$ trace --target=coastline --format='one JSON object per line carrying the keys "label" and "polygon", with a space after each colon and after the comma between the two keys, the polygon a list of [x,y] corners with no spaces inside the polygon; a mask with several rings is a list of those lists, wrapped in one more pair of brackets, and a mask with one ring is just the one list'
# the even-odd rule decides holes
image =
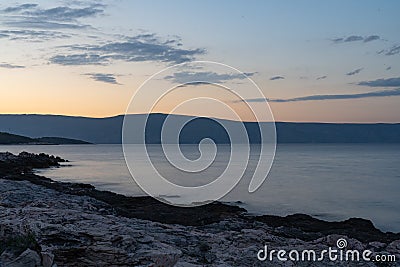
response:
{"label": "coastline", "polygon": [[[96,190],[93,185],[57,182],[33,173],[34,168],[57,167],[63,159],[42,154],[38,155],[26,153],[18,156],[0,153],[0,232],[2,240],[11,240],[17,236],[34,238],[24,247],[16,249],[12,246],[6,246],[1,250],[0,263],[10,267],[12,262],[28,259],[26,253],[33,260],[44,266],[120,266],[263,266],[267,263],[257,260],[257,252],[267,244],[275,249],[322,249],[335,245],[338,238],[346,238],[349,247],[393,254],[400,258],[400,233],[384,233],[374,227],[371,221],[358,218],[353,218],[340,222],[326,222],[304,214],[297,214],[284,217],[267,215],[259,216],[250,216],[243,208],[218,202],[195,208],[181,208],[169,206],[148,197],[128,197],[111,192]],[[322,261],[320,266],[341,266],[336,262]],[[288,266],[276,260],[273,266]],[[365,266],[376,266],[373,262],[368,262]],[[344,261],[345,266],[354,266]]]}

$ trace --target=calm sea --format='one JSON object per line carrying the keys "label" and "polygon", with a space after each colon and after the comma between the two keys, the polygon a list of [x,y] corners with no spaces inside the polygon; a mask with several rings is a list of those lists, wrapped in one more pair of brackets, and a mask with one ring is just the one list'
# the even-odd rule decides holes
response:
{"label": "calm sea", "polygon": [[[233,202],[240,201],[242,206],[254,214],[267,214],[286,215],[296,213],[305,213],[326,220],[342,220],[351,217],[360,217],[372,220],[376,226],[382,230],[400,232],[400,145],[342,144],[279,144],[273,166],[267,179],[258,191],[250,194],[247,190],[250,179],[249,171],[235,189],[222,199],[222,201]],[[82,182],[94,184],[97,188],[135,196],[144,194],[135,183],[128,172],[120,145],[69,145],[67,146],[0,146],[0,151],[9,151],[13,153],[24,151],[37,153],[42,152],[60,156],[71,161],[68,167],[40,170],[41,174],[55,180],[74,182]],[[202,175],[194,176],[190,181],[184,173],[171,170],[171,166],[161,157],[154,157],[155,163],[161,171],[169,175],[173,181],[185,185],[198,185],[208,182],[219,175],[229,152],[229,147],[220,147],[218,153],[221,157],[216,157],[216,162]],[[184,151],[187,157],[197,158],[199,152],[196,146],[184,146]],[[154,148],[152,153],[159,154],[158,148]],[[251,158],[250,165],[256,164],[255,160]],[[137,168],[142,164],[138,159]]]}

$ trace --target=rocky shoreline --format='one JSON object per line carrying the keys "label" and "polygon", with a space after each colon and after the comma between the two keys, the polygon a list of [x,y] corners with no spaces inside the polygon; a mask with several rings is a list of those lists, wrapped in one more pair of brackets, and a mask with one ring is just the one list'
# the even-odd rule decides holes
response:
{"label": "rocky shoreline", "polygon": [[149,197],[128,197],[110,192],[97,190],[92,185],[58,182],[35,174],[32,169],[57,167],[63,159],[43,154],[38,155],[23,153],[17,156],[9,153],[0,153],[0,266],[210,266],[399,266],[395,263],[357,262],[333,262],[326,259],[320,262],[302,262],[278,261],[275,257],[272,263],[257,260],[257,252],[266,245],[276,250],[313,249],[319,251],[336,246],[336,241],[340,238],[346,238],[348,249],[370,250],[375,253],[396,255],[398,264],[400,257],[400,233],[384,233],[374,227],[371,221],[355,218],[340,222],[328,222],[316,219],[304,214],[297,214],[284,217],[267,215],[261,216],[251,216],[242,208],[217,202],[200,207],[190,208],[181,208],[168,206]]}

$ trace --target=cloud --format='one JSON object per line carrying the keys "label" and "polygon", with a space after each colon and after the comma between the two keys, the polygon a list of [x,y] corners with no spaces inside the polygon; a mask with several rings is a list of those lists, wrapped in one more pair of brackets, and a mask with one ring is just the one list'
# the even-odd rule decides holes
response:
{"label": "cloud", "polygon": [[332,39],[333,43],[341,43],[358,42],[362,41],[365,43],[381,39],[380,36],[376,35],[371,35],[363,37],[364,36],[355,35],[351,35],[351,36],[339,38]]}
{"label": "cloud", "polygon": [[43,8],[36,4],[25,4],[21,5],[11,6],[0,11],[2,13],[3,25],[10,27],[19,28],[26,30],[27,28],[34,29],[48,29],[52,30],[57,29],[81,29],[90,27],[89,25],[81,24],[78,19],[93,17],[104,14],[104,5],[99,4],[90,4],[90,6],[74,8],[66,6],[61,6],[50,8]]}
{"label": "cloud", "polygon": [[376,35],[370,35],[372,36],[368,36],[364,38],[364,42],[366,43],[367,42],[376,41],[374,40],[379,40],[380,38],[380,36]]}
{"label": "cloud", "polygon": [[[68,66],[77,65],[109,65],[112,61],[139,62],[145,61],[154,62],[181,63],[193,60],[198,56],[206,53],[205,49],[198,48],[192,49],[184,48],[180,37],[174,37],[166,39],[159,38],[155,33],[143,33],[135,36],[121,36],[114,35],[115,40],[110,40],[97,44],[72,45],[61,47],[57,47],[57,53],[50,56],[49,61],[51,63]],[[91,18],[103,15],[107,5],[85,1],[70,1],[69,4],[48,8],[35,4],[14,5],[0,10],[1,19],[0,24],[8,28],[0,31],[0,38],[7,38],[10,40],[19,40],[36,42],[40,42],[52,40],[56,38],[69,38],[76,34],[77,31],[92,28],[90,25],[85,24],[80,21],[86,18]]]}
{"label": "cloud", "polygon": [[122,84],[118,83],[116,78],[114,74],[96,73],[87,73],[83,75],[89,76],[92,79],[96,81],[112,84],[116,85],[120,85]]}
{"label": "cloud", "polygon": [[382,50],[377,52],[379,54],[383,54],[389,56],[391,56],[396,55],[400,53],[400,45],[395,45],[391,47],[392,48]]}
{"label": "cloud", "polygon": [[42,42],[56,39],[65,38],[69,38],[72,36],[58,31],[50,31],[28,30],[0,30],[0,38],[7,38],[11,40],[25,40],[35,42]]}
{"label": "cloud", "polygon": [[51,30],[60,29],[83,29],[88,28],[91,26],[87,25],[68,23],[62,23],[56,22],[42,21],[34,19],[25,19],[27,20],[19,21],[10,21],[3,23],[5,25],[10,27],[19,28],[24,28],[43,29],[47,29]]}
{"label": "cloud", "polygon": [[26,68],[25,67],[25,66],[18,65],[14,65],[6,63],[2,63],[1,65],[0,63],[0,68],[16,69]]}
{"label": "cloud", "polygon": [[281,76],[273,76],[275,77],[271,77],[270,80],[275,81],[273,80],[278,80],[285,79],[285,77]]}
{"label": "cloud", "polygon": [[104,6],[102,7],[106,6],[100,2],[105,2],[102,0],[98,0],[96,3],[95,0],[91,1],[89,0],[62,0],[62,1],[65,5],[72,6],[83,6],[93,5]]}
{"label": "cloud", "polygon": [[125,40],[118,42],[110,42],[106,44],[98,45],[73,45],[65,47],[69,50],[67,54],[57,55],[50,58],[50,62],[53,63],[63,65],[104,65],[109,64],[111,60],[119,60],[129,62],[136,62],[151,61],[156,62],[179,63],[185,62],[193,60],[196,56],[206,54],[205,50],[200,48],[194,49],[185,49],[174,45],[170,42],[166,43],[154,34],[145,35],[141,34],[133,37],[125,37]]}
{"label": "cloud", "polygon": [[358,83],[358,85],[373,87],[400,87],[400,77],[396,77],[394,78],[380,79],[369,81],[363,81]]}
{"label": "cloud", "polygon": [[396,45],[398,46],[393,46],[393,47],[389,49],[390,50],[386,52],[386,55],[390,55],[388,56],[399,54],[400,52],[400,45]]}
{"label": "cloud", "polygon": [[327,76],[325,75],[323,76],[317,77],[316,80],[322,80],[327,78]]}
{"label": "cloud", "polygon": [[343,42],[344,38],[334,38],[336,39],[332,39],[332,42],[336,43],[340,43]]}
{"label": "cloud", "polygon": [[270,99],[262,98],[248,99],[240,101],[235,102],[246,102],[250,103],[265,102],[265,101],[279,103],[309,101],[335,100],[356,99],[368,98],[377,97],[381,97],[400,96],[400,88],[395,89],[378,91],[364,93],[350,94],[344,94],[322,95],[312,95],[300,97],[284,99]]}
{"label": "cloud", "polygon": [[170,76],[166,76],[165,78],[179,84],[184,84],[188,83],[192,85],[198,85],[214,83],[223,83],[230,80],[241,80],[246,79],[246,76],[249,77],[253,76],[256,73],[247,73],[241,74],[237,73],[227,74],[221,74],[213,72],[192,72],[185,71],[176,73]]}
{"label": "cloud", "polygon": [[359,68],[359,69],[354,70],[345,74],[348,76],[352,76],[355,75],[359,73],[363,70],[363,68]]}
{"label": "cloud", "polygon": [[72,8],[64,6],[57,7],[48,9],[37,9],[33,11],[28,11],[23,14],[27,15],[32,16],[39,20],[52,21],[64,21],[62,22],[71,21],[75,21],[78,19],[83,18],[94,17],[100,14],[103,14],[104,10],[97,5],[93,6],[81,8]]}
{"label": "cloud", "polygon": [[23,4],[21,5],[14,6],[12,7],[8,7],[2,10],[5,13],[10,13],[23,11],[35,8],[39,5],[35,4]]}
{"label": "cloud", "polygon": [[18,16],[21,20],[28,18],[34,19],[42,21],[51,21],[74,22],[78,19],[83,18],[94,17],[104,13],[104,9],[105,5],[99,4],[91,4],[85,7],[73,8],[66,6],[60,6],[46,9],[41,7],[37,4],[24,4],[5,8],[0,12],[4,13],[9,13],[13,15]]}
{"label": "cloud", "polygon": [[64,66],[85,65],[105,65],[108,61],[108,57],[106,56],[102,56],[94,54],[76,54],[72,55],[57,55],[50,58],[50,62],[54,64],[64,65]]}
{"label": "cloud", "polygon": [[354,36],[350,36],[344,39],[343,41],[346,42],[351,42],[364,40],[364,38],[360,36],[358,36],[352,35]]}

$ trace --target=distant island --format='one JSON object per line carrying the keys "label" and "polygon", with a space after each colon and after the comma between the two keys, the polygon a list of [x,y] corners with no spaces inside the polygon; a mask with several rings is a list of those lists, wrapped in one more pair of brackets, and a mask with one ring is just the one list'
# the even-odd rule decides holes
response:
{"label": "distant island", "polygon": [[[124,115],[104,118],[97,118],[51,115],[10,115],[2,114],[0,118],[0,132],[7,132],[19,135],[35,138],[34,142],[40,141],[54,143],[65,143],[65,140],[41,139],[42,136],[57,136],[62,138],[80,140],[97,144],[120,144],[122,140],[122,131]],[[278,143],[400,143],[400,123],[345,123],[275,122]],[[218,144],[226,144],[231,142],[225,130],[221,127],[220,122],[230,125],[233,129],[241,127],[242,122],[201,117],[197,118],[180,115],[154,114],[134,114],[128,115],[133,124],[138,126],[133,135],[137,135],[137,143],[140,143],[141,126],[147,118],[146,142],[152,144],[159,144],[161,140],[161,131],[163,124],[167,117],[173,123],[177,124],[182,121],[191,120],[182,130],[179,142],[185,144],[195,144],[204,138],[211,138]],[[260,143],[259,125],[255,122],[243,122],[249,137],[250,143]]]}
{"label": "distant island", "polygon": [[91,144],[91,143],[79,140],[66,138],[56,137],[50,137],[32,138],[24,136],[18,135],[2,132],[0,132],[0,145],[52,145],[75,144]]}

